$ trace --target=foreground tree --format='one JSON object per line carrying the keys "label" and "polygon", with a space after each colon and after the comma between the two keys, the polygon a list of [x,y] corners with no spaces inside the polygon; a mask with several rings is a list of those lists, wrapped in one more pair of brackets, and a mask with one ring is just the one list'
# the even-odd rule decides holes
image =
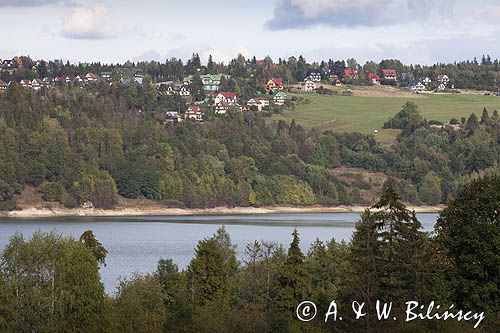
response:
{"label": "foreground tree", "polygon": [[486,312],[500,318],[500,305],[498,301],[500,297],[500,173],[498,170],[480,178],[474,180],[463,188],[457,197],[450,202],[440,215],[436,228],[438,239],[447,251],[454,264],[449,273],[454,300],[458,305],[466,309]]}
{"label": "foreground tree", "polygon": [[103,328],[104,310],[104,289],[99,276],[97,260],[91,252],[81,243],[71,238],[66,238],[54,233],[46,234],[37,232],[33,235],[32,239],[27,241],[20,235],[16,235],[11,239],[4,252],[2,259],[2,266],[5,279],[5,286],[10,294],[15,317],[8,323],[9,331],[27,332],[97,332]]}
{"label": "foreground tree", "polygon": [[108,252],[102,244],[97,240],[95,236],[91,230],[86,230],[80,237],[80,242],[82,242],[85,246],[87,248],[93,253],[97,260],[99,264],[104,265],[105,265],[105,259],[107,255]]}

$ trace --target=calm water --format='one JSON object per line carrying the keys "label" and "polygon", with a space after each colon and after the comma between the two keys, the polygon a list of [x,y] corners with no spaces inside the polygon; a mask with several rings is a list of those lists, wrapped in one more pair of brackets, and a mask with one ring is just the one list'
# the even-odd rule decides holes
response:
{"label": "calm water", "polygon": [[[48,232],[54,230],[62,234],[77,238],[86,230],[91,229],[108,250],[107,266],[101,269],[102,280],[108,293],[115,291],[119,279],[129,277],[135,272],[145,273],[154,271],[160,258],[171,258],[183,269],[192,258],[196,244],[199,240],[211,236],[221,225],[225,225],[232,238],[233,243],[237,245],[238,255],[241,259],[246,244],[257,240],[274,241],[289,246],[292,230],[296,226],[300,233],[302,247],[305,252],[316,238],[325,241],[332,239],[350,241],[354,227],[354,223],[360,218],[358,213],[308,213],[306,214],[277,214],[255,215],[219,216],[146,217],[84,218],[18,219],[0,219],[0,249],[4,248],[11,236],[18,232],[28,237],[37,230]],[[417,214],[426,230],[431,231],[437,219],[437,214]]]}

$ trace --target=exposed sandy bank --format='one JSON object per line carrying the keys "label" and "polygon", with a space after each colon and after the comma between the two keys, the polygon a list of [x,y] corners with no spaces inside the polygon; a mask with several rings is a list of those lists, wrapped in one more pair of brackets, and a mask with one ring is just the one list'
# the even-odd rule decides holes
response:
{"label": "exposed sandy bank", "polygon": [[[330,207],[318,206],[296,207],[277,206],[275,207],[261,207],[257,208],[251,207],[237,207],[233,208],[225,207],[220,207],[205,209],[191,209],[169,208],[153,207],[147,208],[143,207],[137,208],[118,208],[110,210],[96,209],[65,209],[59,208],[53,209],[29,208],[8,212],[0,212],[0,217],[25,218],[50,217],[90,216],[97,216],[101,217],[112,216],[171,216],[194,215],[228,215],[251,214],[290,213],[349,212],[360,212],[367,208],[363,206],[340,206]],[[444,206],[409,206],[408,209],[414,209],[417,213],[430,212],[434,213],[441,210]]]}

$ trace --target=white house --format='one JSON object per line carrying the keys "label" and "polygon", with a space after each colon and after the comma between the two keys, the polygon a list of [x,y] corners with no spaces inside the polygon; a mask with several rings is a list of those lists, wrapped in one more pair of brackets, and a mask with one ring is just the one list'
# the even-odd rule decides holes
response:
{"label": "white house", "polygon": [[220,92],[215,95],[214,96],[214,104],[218,104],[221,102],[225,102],[229,104],[238,102],[238,97],[237,99],[236,93],[232,92]]}
{"label": "white house", "polygon": [[447,86],[449,82],[450,81],[448,76],[445,74],[443,75],[438,75],[437,79],[438,83],[443,84],[445,86]]}
{"label": "white house", "polygon": [[411,90],[416,93],[422,92],[426,90],[426,86],[421,82],[419,81],[418,83],[412,86],[411,85]]}
{"label": "white house", "polygon": [[305,92],[313,92],[316,88],[316,84],[311,80],[307,80],[302,83],[302,90]]}
{"label": "white house", "polygon": [[270,101],[266,98],[262,96],[257,96],[259,97],[250,98],[252,99],[248,100],[247,105],[249,107],[256,107],[258,111],[262,111],[262,110],[270,105]]}

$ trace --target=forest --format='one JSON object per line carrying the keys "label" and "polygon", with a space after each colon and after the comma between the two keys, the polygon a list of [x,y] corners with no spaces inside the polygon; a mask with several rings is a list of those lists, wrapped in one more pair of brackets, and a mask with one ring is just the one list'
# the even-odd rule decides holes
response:
{"label": "forest", "polygon": [[27,187],[35,188],[47,204],[73,208],[89,203],[98,208],[114,208],[121,197],[151,199],[167,207],[200,207],[233,206],[374,204],[359,193],[381,187],[375,180],[358,178],[348,184],[330,171],[339,168],[360,168],[369,172],[380,172],[391,178],[406,203],[434,205],[446,203],[470,177],[473,173],[497,167],[500,159],[500,121],[497,110],[479,110],[467,119],[451,120],[455,127],[438,125],[431,120],[423,119],[414,103],[406,103],[398,114],[386,122],[385,127],[402,130],[393,146],[381,145],[371,134],[322,132],[317,129],[306,130],[294,122],[269,122],[263,114],[256,112],[230,113],[222,117],[209,112],[204,123],[187,121],[177,124],[164,124],[156,116],[179,102],[180,97],[157,95],[150,84],[124,86],[101,83],[87,88],[66,87],[56,90],[30,91],[15,85],[0,95],[0,210],[16,209],[16,200]]}
{"label": "forest", "polygon": [[[106,295],[98,273],[106,262],[107,251],[90,230],[77,239],[53,233],[36,233],[29,238],[19,234],[13,236],[1,254],[0,269],[0,332],[173,332],[177,333],[200,332],[260,332],[442,332],[497,332],[500,324],[500,305],[498,301],[500,289],[500,227],[500,174],[498,170],[478,174],[471,178],[441,212],[433,232],[423,232],[421,224],[414,212],[405,207],[393,182],[387,182],[378,202],[362,213],[350,242],[313,242],[306,253],[301,250],[299,233],[294,229],[289,247],[263,240],[248,244],[241,259],[237,258],[230,236],[222,226],[212,237],[198,241],[193,258],[186,268],[181,269],[167,256],[159,260],[156,271],[122,280],[114,294]],[[485,314],[483,320],[419,320],[404,322],[404,305],[409,299],[426,305],[432,301],[447,309],[452,305],[457,309]],[[321,312],[315,320],[304,322],[298,320],[295,309],[303,300],[313,300]],[[392,314],[401,320],[377,320],[373,308],[376,301],[393,302]],[[332,299],[338,303],[344,320],[324,322],[324,316]],[[367,315],[357,320],[349,309],[354,300],[367,304]]]}

